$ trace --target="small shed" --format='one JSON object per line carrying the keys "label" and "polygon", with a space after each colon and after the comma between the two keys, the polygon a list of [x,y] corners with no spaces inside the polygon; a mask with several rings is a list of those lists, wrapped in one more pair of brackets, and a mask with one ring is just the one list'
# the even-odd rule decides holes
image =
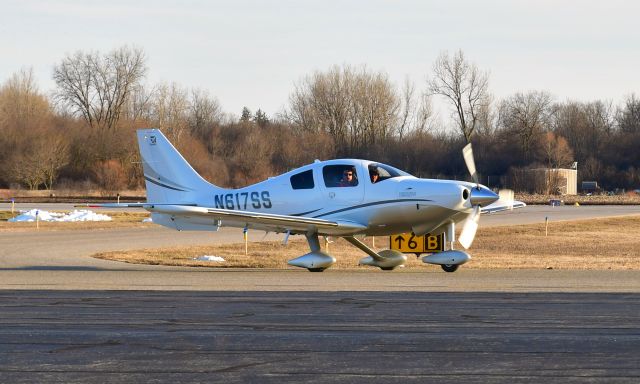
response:
{"label": "small shed", "polygon": [[567,195],[577,195],[577,169],[553,168],[534,168],[532,169],[525,169],[511,175],[512,179],[517,179],[517,188],[521,190],[525,190],[531,193]]}

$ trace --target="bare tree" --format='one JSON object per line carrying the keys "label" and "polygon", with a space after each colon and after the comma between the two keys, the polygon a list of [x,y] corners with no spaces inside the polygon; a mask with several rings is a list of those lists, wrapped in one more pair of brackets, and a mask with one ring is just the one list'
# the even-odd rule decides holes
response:
{"label": "bare tree", "polygon": [[561,136],[556,135],[552,132],[547,132],[544,136],[539,155],[542,161],[546,163],[549,169],[556,168],[567,167],[573,160],[573,151],[569,146],[566,139]]}
{"label": "bare tree", "polygon": [[475,131],[477,134],[482,135],[486,137],[490,137],[494,136],[499,126],[499,116],[500,118],[499,109],[494,109],[493,104],[494,104],[492,95],[487,95],[486,103],[483,104],[478,110],[478,120]]}
{"label": "bare tree", "polygon": [[265,159],[270,159],[273,146],[270,142],[273,142],[273,137],[263,137],[262,133],[255,124],[244,128],[243,132],[235,146],[236,150],[231,162],[234,171],[232,175],[232,183],[236,186],[241,186],[260,181],[266,179],[267,176],[272,173],[271,162]]}
{"label": "bare tree", "polygon": [[[586,104],[585,108],[588,124],[592,133],[592,141],[599,141],[602,135],[609,137],[613,134],[615,126],[615,110],[611,101],[602,101],[598,100]],[[637,116],[640,118],[640,111]]]}
{"label": "bare tree", "polygon": [[355,149],[379,143],[391,135],[396,127],[400,105],[400,100],[389,80],[387,75],[383,73],[370,74],[363,68],[362,72],[357,73],[351,86],[350,111],[348,128],[350,144],[350,148]]}
{"label": "bare tree", "polygon": [[[47,124],[53,116],[49,102],[46,97],[39,92],[31,69],[21,71],[12,75],[0,88],[0,143],[10,146],[14,146],[25,134],[41,128]],[[2,156],[0,153],[0,161]]]}
{"label": "bare tree", "polygon": [[97,163],[93,168],[94,177],[98,184],[106,194],[112,194],[117,191],[122,190],[126,185],[126,175],[122,165],[118,160],[112,159]]}
{"label": "bare tree", "polygon": [[453,105],[458,126],[466,141],[469,143],[479,121],[479,113],[488,102],[487,96],[488,88],[488,74],[479,70],[476,65],[468,62],[465,58],[463,53],[461,49],[451,57],[446,51],[440,54],[433,66],[433,77],[428,82],[428,89],[431,95],[442,95]]}
{"label": "bare tree", "polygon": [[48,99],[39,92],[36,82],[34,78],[32,69],[25,69],[13,74],[0,88],[0,128],[10,126],[18,130],[22,130],[27,128],[27,126],[40,125],[43,119],[48,119],[51,115],[51,110]]}
{"label": "bare tree", "polygon": [[533,157],[532,148],[531,148],[534,138],[538,137],[551,129],[551,118],[553,113],[552,98],[549,93],[542,91],[530,91],[526,93],[517,93],[503,101],[500,108],[500,125],[508,132],[512,132],[519,137],[523,160],[528,161]]}
{"label": "bare tree", "polygon": [[141,84],[133,89],[128,98],[121,116],[131,121],[151,120],[152,112],[152,102],[156,92],[155,87],[149,89]]}
{"label": "bare tree", "polygon": [[190,104],[188,98],[188,91],[175,83],[170,85],[164,84],[158,86],[151,102],[152,110],[152,121],[158,128],[162,129],[169,138],[177,143],[188,129]]}
{"label": "bare tree", "polygon": [[62,168],[69,162],[70,156],[70,152],[68,140],[61,134],[50,132],[46,141],[40,148],[42,158],[44,161],[42,165],[45,179],[44,184],[46,189],[51,190]]}
{"label": "bare tree", "polygon": [[401,142],[410,132],[415,131],[425,133],[432,131],[435,125],[433,121],[435,117],[431,102],[431,97],[425,93],[421,93],[416,97],[415,85],[407,78],[404,83],[401,95],[402,97],[398,119],[397,128],[395,133]]}
{"label": "bare tree", "polygon": [[423,93],[418,97],[417,107],[415,115],[415,119],[414,130],[422,134],[432,132],[435,128],[435,121],[436,115],[434,112],[430,97],[427,93]]}
{"label": "bare tree", "polygon": [[[31,187],[35,181],[31,182],[21,176],[23,172],[19,168],[12,166],[18,161],[26,164],[25,154],[18,155],[18,153],[33,145],[34,141],[46,136],[46,127],[51,123],[53,116],[48,99],[38,91],[32,70],[28,69],[13,74],[0,88],[0,182],[18,181]],[[39,166],[36,162],[33,166]],[[20,172],[20,176],[15,173]],[[30,163],[26,165],[31,167]]]}
{"label": "bare tree", "polygon": [[414,112],[415,106],[414,96],[415,92],[415,86],[410,82],[408,78],[405,78],[404,85],[402,91],[402,109],[401,113],[400,120],[397,130],[398,137],[399,137],[401,141],[409,127],[411,118]]}
{"label": "bare tree", "polygon": [[146,72],[144,51],[137,48],[122,47],[102,56],[98,52],[92,53],[77,52],[73,55],[65,57],[60,64],[54,67],[53,78],[58,88],[55,93],[55,99],[65,108],[76,114],[81,115],[91,127],[109,130],[113,130],[123,111],[123,107],[130,96],[139,85]]}
{"label": "bare tree", "polygon": [[634,94],[632,94],[626,98],[624,107],[620,110],[618,118],[618,124],[622,132],[629,133],[636,133],[640,132],[640,99]]}
{"label": "bare tree", "polygon": [[554,115],[555,133],[565,137],[571,147],[574,151],[577,161],[581,163],[585,162],[590,156],[599,157],[602,147],[607,143],[609,139],[614,139],[612,135],[614,124],[613,107],[609,104],[599,101],[587,103],[571,101],[556,106],[556,111]]}
{"label": "bare tree", "polygon": [[557,169],[567,167],[573,160],[573,152],[569,146],[566,139],[561,136],[557,136],[552,132],[547,132],[543,137],[540,153],[541,160],[545,161],[547,165],[546,182],[542,184],[546,187],[545,193],[555,194],[560,193],[561,187],[566,187],[566,180],[561,177]]}
{"label": "bare tree", "polygon": [[208,139],[213,125],[219,123],[222,118],[222,110],[220,104],[216,98],[213,98],[205,91],[197,89],[191,91],[191,102],[189,114],[189,123],[191,132],[197,137],[203,140]]}
{"label": "bare tree", "polygon": [[317,72],[303,79],[290,96],[290,107],[285,116],[302,131],[311,132],[328,132],[338,147],[338,153],[348,152],[381,142],[387,137],[395,133],[398,127],[402,125],[403,118],[400,113],[402,101],[385,73],[368,71],[365,67],[357,70],[349,66],[336,67],[326,72]]}
{"label": "bare tree", "polygon": [[39,155],[37,151],[31,148],[29,148],[22,151],[15,151],[12,155],[6,162],[10,171],[10,180],[26,186],[31,190],[37,190],[39,186],[45,182],[46,178],[41,161],[43,160]]}
{"label": "bare tree", "polygon": [[7,161],[7,163],[11,171],[10,176],[11,180],[27,186],[30,190],[37,190],[42,184],[47,189],[51,189],[58,175],[61,168],[66,165],[69,159],[69,150],[67,141],[62,135],[56,134],[29,134],[29,139],[21,142],[18,148],[14,148],[13,152]]}

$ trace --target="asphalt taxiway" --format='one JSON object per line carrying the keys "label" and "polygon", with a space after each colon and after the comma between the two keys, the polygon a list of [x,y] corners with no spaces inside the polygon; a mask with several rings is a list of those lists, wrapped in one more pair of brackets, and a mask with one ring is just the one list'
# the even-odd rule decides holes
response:
{"label": "asphalt taxiway", "polygon": [[640,298],[637,294],[487,293],[359,292],[179,292],[141,291],[49,291],[0,291],[0,382],[7,383],[211,383],[215,382],[236,383],[328,382],[353,383],[541,383],[637,383],[640,376]]}

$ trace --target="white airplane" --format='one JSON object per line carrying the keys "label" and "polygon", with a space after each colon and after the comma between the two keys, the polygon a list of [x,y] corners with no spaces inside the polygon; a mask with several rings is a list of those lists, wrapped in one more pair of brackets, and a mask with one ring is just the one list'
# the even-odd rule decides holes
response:
{"label": "white airplane", "polygon": [[267,180],[239,189],[220,188],[204,180],[188,163],[158,129],[144,129],[137,132],[139,146],[146,184],[147,203],[93,205],[101,207],[141,207],[151,212],[153,222],[177,230],[199,230],[214,231],[223,226],[261,230],[286,234],[285,244],[290,234],[305,234],[311,252],[289,261],[289,265],[306,268],[310,271],[323,271],[335,262],[335,258],[321,250],[319,236],[341,237],[369,255],[359,263],[390,270],[406,263],[406,255],[394,250],[375,251],[359,240],[360,236],[383,236],[411,232],[417,235],[444,233],[449,250],[423,257],[423,262],[441,265],[445,271],[452,272],[471,258],[468,253],[454,249],[456,223],[465,222],[458,241],[466,250],[471,246],[477,229],[480,213],[523,207],[524,203],[514,202],[512,196],[502,198],[478,182],[471,146],[464,147],[463,154],[474,183],[448,180],[420,179],[388,165],[365,160],[341,159],[315,162]]}

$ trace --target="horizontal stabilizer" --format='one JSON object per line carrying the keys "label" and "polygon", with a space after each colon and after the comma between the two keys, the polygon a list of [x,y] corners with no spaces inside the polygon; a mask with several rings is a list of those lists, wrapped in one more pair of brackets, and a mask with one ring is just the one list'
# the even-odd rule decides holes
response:
{"label": "horizontal stabilizer", "polygon": [[84,204],[80,204],[74,205],[74,208],[144,208],[145,205],[149,205],[147,203],[143,203],[137,202],[139,203],[106,203]]}

